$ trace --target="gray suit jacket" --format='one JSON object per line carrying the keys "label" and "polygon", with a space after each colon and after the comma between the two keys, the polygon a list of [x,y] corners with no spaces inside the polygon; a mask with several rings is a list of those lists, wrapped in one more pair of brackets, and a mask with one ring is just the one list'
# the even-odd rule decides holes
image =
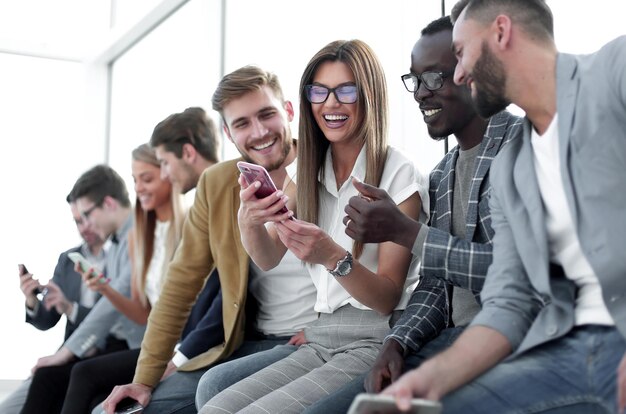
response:
{"label": "gray suit jacket", "polygon": [[[594,54],[582,56],[559,54],[557,62],[557,105],[561,170],[565,192],[582,250],[598,278],[602,288],[604,301],[620,332],[626,337],[626,259],[623,248],[626,235],[626,180],[623,175],[626,170],[626,37],[619,37]],[[534,169],[530,139],[531,125],[526,119],[523,139],[513,141],[501,151],[491,167],[492,195],[491,199],[492,225],[495,230],[493,260],[482,294],[483,308],[471,324],[488,326],[497,330],[507,337],[518,354],[533,347],[567,334],[573,326],[576,286],[562,275],[550,272],[549,253],[543,206]]]}

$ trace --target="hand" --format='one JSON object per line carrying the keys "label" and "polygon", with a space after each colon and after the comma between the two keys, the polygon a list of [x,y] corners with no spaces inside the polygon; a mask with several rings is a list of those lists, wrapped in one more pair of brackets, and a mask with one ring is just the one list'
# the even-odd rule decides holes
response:
{"label": "hand", "polygon": [[43,303],[46,309],[50,310],[53,306],[59,314],[64,314],[68,315],[72,312],[73,305],[65,296],[59,287],[53,281],[49,281],[46,286],[47,290],[47,293],[43,301]]}
{"label": "hand", "polygon": [[33,375],[37,369],[48,366],[57,366],[64,365],[69,362],[75,358],[74,354],[65,347],[61,347],[55,354],[45,357],[39,358],[35,366],[30,370]]}
{"label": "hand", "polygon": [[103,403],[103,408],[106,414],[114,414],[117,404],[123,399],[127,397],[131,398],[135,400],[145,407],[148,405],[151,398],[152,388],[146,385],[137,383],[128,384],[119,386],[115,386],[113,390]]}
{"label": "hand", "polygon": [[344,210],[347,214],[342,221],[346,227],[345,233],[355,240],[367,243],[379,243],[389,241],[399,244],[411,249],[419,231],[420,224],[403,213],[391,198],[386,191],[353,179],[353,184],[361,195],[351,197]]}
{"label": "hand", "polygon": [[20,276],[20,288],[26,299],[26,304],[29,309],[33,309],[38,301],[37,297],[34,293],[36,289],[41,288],[41,285],[38,280],[34,280],[31,273],[27,273]]}
{"label": "hand", "polygon": [[619,365],[618,369],[617,386],[618,408],[618,412],[623,413],[626,408],[626,353],[622,359]]}
{"label": "hand", "polygon": [[[80,263],[75,263],[74,270],[81,275],[83,282],[90,290],[98,292],[103,294],[106,289],[110,289],[109,283],[110,279],[104,276],[104,273],[92,267],[83,272]],[[98,276],[93,276],[94,272],[98,272]]]}
{"label": "hand", "polygon": [[166,368],[160,380],[161,381],[165,380],[168,377],[175,373],[177,369],[177,367],[171,359],[168,363]]}
{"label": "hand", "polygon": [[296,257],[308,263],[317,264],[321,264],[328,268],[334,269],[338,260],[345,256],[345,250],[331,239],[329,235],[316,225],[296,219],[279,222],[274,224],[280,239],[287,248],[294,253]]}
{"label": "hand", "polygon": [[393,339],[390,339],[385,342],[365,380],[365,388],[368,393],[379,393],[386,386],[396,381],[402,373],[404,366],[403,348],[399,342]]}
{"label": "hand", "polygon": [[297,333],[291,337],[287,344],[288,345],[292,345],[299,346],[303,344],[307,343],[306,336],[305,338],[304,330],[302,330]]}
{"label": "hand", "polygon": [[382,394],[395,397],[397,407],[402,411],[409,411],[412,398],[422,398],[435,401],[439,400],[444,394],[438,391],[437,377],[441,375],[436,366],[436,360],[432,359],[422,364],[419,368],[410,371],[406,373],[390,386],[383,390]]}
{"label": "hand", "polygon": [[290,211],[279,215],[279,210],[286,206],[289,197],[280,190],[262,199],[258,199],[255,194],[256,190],[260,187],[260,183],[256,181],[249,186],[244,177],[240,176],[238,181],[241,186],[240,197],[241,201],[238,213],[239,224],[241,228],[261,226],[268,222],[273,222],[286,220],[294,214]]}

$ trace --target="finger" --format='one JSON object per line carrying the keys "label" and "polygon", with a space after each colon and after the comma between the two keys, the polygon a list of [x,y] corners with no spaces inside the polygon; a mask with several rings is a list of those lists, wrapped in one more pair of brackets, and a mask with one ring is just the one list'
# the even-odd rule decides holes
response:
{"label": "finger", "polygon": [[249,185],[249,184],[243,175],[239,175],[238,180],[238,182],[243,189],[245,189],[250,186]]}
{"label": "finger", "polygon": [[357,190],[361,195],[374,200],[378,200],[383,198],[387,195],[385,191],[371,185],[362,182],[354,178],[353,179],[353,184]]}
{"label": "finger", "polygon": [[364,383],[366,391],[370,393],[380,393],[381,389],[382,380],[380,370],[374,369],[368,374],[366,378]]}
{"label": "finger", "polygon": [[390,379],[392,383],[396,382],[398,379],[402,374],[403,364],[396,362],[392,362],[391,364],[390,362],[388,369],[389,369]]}
{"label": "finger", "polygon": [[403,386],[398,388],[395,395],[396,399],[396,404],[399,409],[403,411],[407,411],[410,409],[411,405],[412,394],[409,388]]}

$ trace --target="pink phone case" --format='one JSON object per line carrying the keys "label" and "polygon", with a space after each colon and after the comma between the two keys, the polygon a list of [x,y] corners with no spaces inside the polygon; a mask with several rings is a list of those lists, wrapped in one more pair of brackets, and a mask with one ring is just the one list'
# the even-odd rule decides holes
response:
{"label": "pink phone case", "polygon": [[[262,166],[241,161],[236,164],[238,168],[248,184],[249,185],[256,181],[259,181],[261,185],[255,194],[259,198],[264,198],[272,194],[277,191],[277,189],[266,169]],[[285,213],[289,210],[285,207],[278,212],[281,213]]]}

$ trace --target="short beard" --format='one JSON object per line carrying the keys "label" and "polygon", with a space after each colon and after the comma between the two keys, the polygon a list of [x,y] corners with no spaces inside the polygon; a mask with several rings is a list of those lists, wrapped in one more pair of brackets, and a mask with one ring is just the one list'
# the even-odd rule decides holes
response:
{"label": "short beard", "polygon": [[501,62],[497,60],[484,41],[481,48],[481,56],[477,61],[473,70],[473,74],[476,84],[476,95],[474,99],[476,109],[479,115],[484,118],[488,118],[504,110],[510,103],[505,96],[505,90],[506,78],[503,66]]}

